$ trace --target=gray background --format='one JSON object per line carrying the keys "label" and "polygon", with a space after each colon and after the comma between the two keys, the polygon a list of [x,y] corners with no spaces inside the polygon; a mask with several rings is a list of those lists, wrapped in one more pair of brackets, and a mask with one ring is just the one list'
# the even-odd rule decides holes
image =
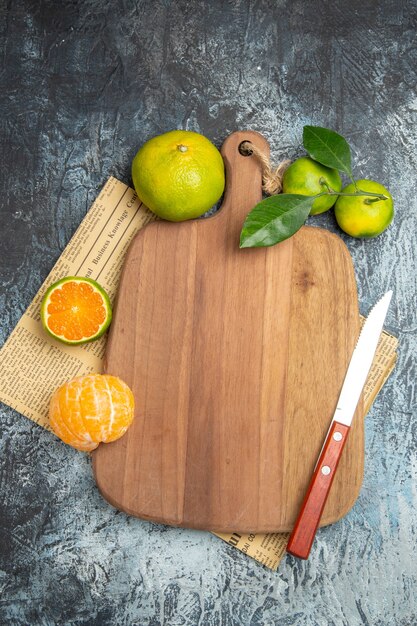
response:
{"label": "gray background", "polygon": [[89,456],[71,449],[13,410],[1,405],[0,506],[0,623],[22,625],[254,625],[300,626],[413,625],[417,623],[416,578],[416,422],[412,415],[415,406],[416,214],[416,1],[249,1],[173,2],[47,0],[14,2],[2,0],[0,11],[1,70],[0,74],[1,132],[0,341],[4,342],[110,174],[130,183],[130,161],[146,139],[176,127],[205,133],[218,147],[232,130],[250,128],[262,132],[270,141],[274,160],[302,155],[301,140],[303,124],[323,125],[341,132],[352,146],[356,176],[374,178],[387,186],[395,198],[396,220],[384,234],[372,241],[353,240],[339,231],[330,212],[314,219],[314,223],[340,234],[352,254],[363,314],[386,289],[395,289],[387,325],[400,338],[399,363],[366,419],[366,469],[362,493],[350,513],[340,522],[320,531],[308,563],[287,556],[275,574],[210,534],[158,526],[119,514],[100,497],[94,484]]}

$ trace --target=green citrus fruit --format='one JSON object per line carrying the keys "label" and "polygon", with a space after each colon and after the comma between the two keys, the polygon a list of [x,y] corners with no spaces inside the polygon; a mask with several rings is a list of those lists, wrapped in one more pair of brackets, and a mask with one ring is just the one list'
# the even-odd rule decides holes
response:
{"label": "green citrus fruit", "polygon": [[150,139],[143,145],[134,158],[132,165],[132,176],[135,189],[141,201],[159,217],[172,221],[181,221],[198,217],[210,209],[220,198],[224,190],[225,184],[224,162],[218,149],[205,137],[192,131],[174,130]]}
{"label": "green citrus fruit", "polygon": [[41,304],[40,314],[42,324],[46,332],[57,340],[67,344],[78,345],[97,339],[104,334],[111,322],[112,318],[111,304],[108,295],[98,283],[90,278],[76,277],[69,276],[55,282],[46,292]]}
{"label": "green citrus fruit", "polygon": [[364,179],[356,181],[357,189],[353,183],[341,190],[345,193],[354,193],[361,190],[368,192],[374,192],[379,194],[383,194],[388,198],[385,200],[381,199],[376,201],[371,196],[340,196],[337,200],[335,207],[335,217],[341,229],[348,234],[354,237],[361,238],[371,238],[376,236],[383,232],[389,225],[393,218],[394,212],[392,196],[384,186],[376,182]]}
{"label": "green citrus fruit", "polygon": [[[340,191],[342,187],[342,183],[338,170],[329,168],[319,163],[308,157],[301,157],[292,163],[285,171],[283,177],[283,192],[290,194],[298,194],[302,195],[313,196],[328,190],[324,182],[334,191]],[[323,196],[315,200],[309,215],[314,215],[322,213],[326,211],[332,207],[336,201],[337,196]]]}

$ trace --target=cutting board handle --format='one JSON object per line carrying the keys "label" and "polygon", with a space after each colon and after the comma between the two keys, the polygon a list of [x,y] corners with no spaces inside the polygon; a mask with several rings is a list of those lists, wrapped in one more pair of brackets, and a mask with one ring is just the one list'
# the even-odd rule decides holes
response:
{"label": "cutting board handle", "polygon": [[254,144],[268,157],[270,152],[267,140],[260,134],[254,131],[239,131],[231,134],[222,145],[221,152],[225,162],[226,174],[226,190],[221,210],[227,211],[233,221],[241,226],[250,210],[262,199],[262,167],[258,158],[254,155],[243,155],[239,149],[242,142],[248,141]]}

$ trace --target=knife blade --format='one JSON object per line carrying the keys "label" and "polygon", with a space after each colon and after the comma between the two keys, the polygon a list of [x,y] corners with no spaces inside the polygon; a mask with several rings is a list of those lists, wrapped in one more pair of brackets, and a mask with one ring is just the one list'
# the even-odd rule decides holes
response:
{"label": "knife blade", "polygon": [[393,292],[389,290],[377,303],[370,312],[363,326],[358,340],[351,357],[333,417],[298,516],[288,542],[287,552],[299,558],[307,559],[309,554],[346,440],[349,432],[357,405],[371,367]]}

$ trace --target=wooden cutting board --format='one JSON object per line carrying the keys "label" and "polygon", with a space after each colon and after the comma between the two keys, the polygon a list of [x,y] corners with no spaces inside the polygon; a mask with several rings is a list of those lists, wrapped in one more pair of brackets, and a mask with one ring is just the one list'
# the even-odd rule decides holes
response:
{"label": "wooden cutting board", "polygon": [[[271,248],[239,250],[239,236],[246,213],[261,199],[261,172],[256,156],[241,156],[238,145],[247,139],[268,154],[268,143],[255,132],[236,132],[225,141],[222,151],[226,166],[227,186],[222,209],[210,218],[178,223],[159,221],[147,225],[133,240],[126,258],[105,359],[105,371],[123,378],[134,391],[136,406],[135,422],[122,439],[99,447],[93,454],[93,467],[99,490],[110,503],[129,514],[166,524],[220,531],[262,532],[291,530],[330,422],[359,329],[357,294],[352,260],[343,242],[336,235],[315,227],[303,227],[295,236]],[[341,518],[355,502],[361,485],[364,453],[363,407],[361,402],[322,519],[322,526]]]}

